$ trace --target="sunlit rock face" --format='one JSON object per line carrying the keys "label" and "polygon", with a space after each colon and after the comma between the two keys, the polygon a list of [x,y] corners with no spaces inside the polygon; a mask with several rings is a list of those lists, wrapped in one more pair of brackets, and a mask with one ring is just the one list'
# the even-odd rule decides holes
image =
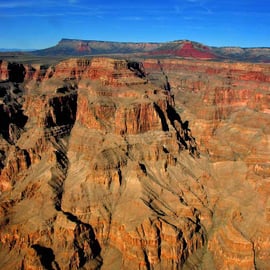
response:
{"label": "sunlit rock face", "polygon": [[14,66],[7,63],[1,72],[1,125],[0,219],[1,269],[181,269],[191,255],[207,245],[207,231],[202,221],[211,225],[211,212],[207,193],[203,186],[204,180],[213,178],[203,170],[196,141],[187,122],[182,120],[175,108],[173,97],[169,90],[152,84],[147,78],[142,63],[104,58],[88,59],[70,59],[51,67],[20,65],[14,78],[10,68]]}
{"label": "sunlit rock face", "polygon": [[134,61],[98,57],[94,58],[74,58],[63,61],[53,66],[25,65],[1,61],[0,66],[0,260],[0,269],[206,269],[269,269],[270,252],[269,227],[270,216],[269,187],[270,166],[269,121],[270,67],[265,64],[231,63],[193,60],[169,59]]}
{"label": "sunlit rock face", "polygon": [[192,130],[195,135],[202,157],[206,157],[208,161],[205,169],[215,180],[206,184],[213,214],[212,221],[212,228],[208,232],[207,256],[205,256],[204,269],[211,264],[213,269],[269,269],[269,226],[269,188],[270,120],[269,116],[270,102],[270,66],[265,64],[229,63],[202,61],[172,60],[149,60],[144,61],[145,71],[152,82],[158,85],[167,85],[174,95],[176,109],[184,119],[188,119]]}

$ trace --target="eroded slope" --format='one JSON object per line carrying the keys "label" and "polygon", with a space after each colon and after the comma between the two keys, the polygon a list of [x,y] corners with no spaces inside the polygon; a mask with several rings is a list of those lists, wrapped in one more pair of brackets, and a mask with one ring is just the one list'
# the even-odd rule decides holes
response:
{"label": "eroded slope", "polygon": [[[208,246],[215,263],[214,269],[269,269],[269,205],[269,174],[270,132],[269,128],[270,120],[269,116],[270,102],[269,96],[270,92],[270,66],[265,64],[201,62],[197,61],[173,60],[145,60],[144,66],[150,80],[159,85],[168,85],[175,96],[176,107],[181,116],[190,120],[190,125],[196,137],[202,156],[210,160],[205,169],[212,175],[215,181],[207,183],[208,195],[211,200],[211,208],[213,212],[213,227],[208,233]],[[204,268],[209,269],[207,259]]]}
{"label": "eroded slope", "polygon": [[226,269],[269,269],[270,254],[269,249],[269,131],[269,64],[223,63],[204,61],[147,59],[143,63],[106,58],[71,59],[50,67],[34,65],[20,65],[1,62],[0,77],[1,150],[0,154],[1,220],[0,240],[1,244],[1,268],[6,269]]}
{"label": "eroded slope", "polygon": [[[6,63],[2,62],[1,67],[2,111],[7,123],[1,131],[1,230],[0,234],[1,248],[1,268],[10,269],[180,269],[185,263],[190,255],[207,244],[207,231],[201,220],[209,227],[211,223],[211,211],[208,204],[208,196],[202,182],[212,178],[202,169],[196,142],[187,124],[175,110],[173,97],[169,91],[149,83],[140,63],[101,58],[91,59],[73,59],[64,61],[53,67],[21,66],[23,80],[11,79],[10,75],[14,70]],[[18,126],[16,122],[17,116],[25,118],[24,125]],[[15,106],[17,110],[11,111]]]}

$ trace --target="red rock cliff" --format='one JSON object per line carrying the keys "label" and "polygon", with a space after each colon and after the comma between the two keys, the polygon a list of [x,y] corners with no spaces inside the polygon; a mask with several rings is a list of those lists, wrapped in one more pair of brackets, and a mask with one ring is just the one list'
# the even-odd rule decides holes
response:
{"label": "red rock cliff", "polygon": [[207,170],[217,181],[211,188],[208,181],[209,195],[213,201],[213,224],[214,233],[209,233],[208,247],[212,254],[212,260],[206,260],[205,269],[211,265],[213,269],[269,269],[267,262],[269,258],[269,240],[267,236],[269,229],[266,217],[267,209],[267,198],[269,194],[269,163],[268,157],[270,152],[269,143],[269,113],[270,67],[266,64],[236,63],[228,63],[180,60],[149,60],[144,61],[144,68],[150,80],[161,86],[169,84],[171,91],[174,95],[176,106],[182,117],[192,120],[191,127],[196,136],[203,157],[205,156],[211,161]]}
{"label": "red rock cliff", "polygon": [[54,66],[20,65],[1,62],[0,101],[1,126],[0,133],[0,241],[1,245],[0,268],[9,269],[193,269],[269,269],[269,168],[269,64],[232,63],[171,59],[149,59],[142,62],[119,60],[100,57],[92,59],[85,58],[65,60]]}
{"label": "red rock cliff", "polygon": [[[22,66],[25,71],[22,82],[0,82],[3,92],[1,99],[6,123],[1,130],[1,166],[0,179],[1,187],[0,216],[1,268],[6,269],[101,269],[179,269],[195,251],[206,245],[207,236],[201,220],[206,218],[210,223],[207,196],[198,179],[206,176],[202,169],[191,170],[198,161],[199,154],[195,139],[175,109],[173,99],[170,92],[148,82],[141,64],[134,62],[101,58],[89,59],[71,59],[49,68]],[[17,119],[25,119],[24,124],[19,127]]]}

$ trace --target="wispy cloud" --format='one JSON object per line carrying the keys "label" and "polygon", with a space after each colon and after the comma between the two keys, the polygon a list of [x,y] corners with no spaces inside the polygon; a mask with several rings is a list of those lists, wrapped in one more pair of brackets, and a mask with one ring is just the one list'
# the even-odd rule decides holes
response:
{"label": "wispy cloud", "polygon": [[72,16],[100,16],[104,14],[109,12],[96,6],[90,7],[92,6],[79,5],[80,0],[70,0],[62,1],[50,0],[30,1],[32,0],[24,1],[12,1],[12,0],[6,3],[0,3],[0,18],[26,17],[59,17],[71,15]]}
{"label": "wispy cloud", "polygon": [[[182,20],[191,21],[195,18],[196,20],[205,18],[209,15],[214,16],[225,13],[235,14],[233,12],[226,10],[217,10],[213,5],[209,5],[209,0],[180,0],[174,0],[172,5],[167,5],[162,3],[154,5],[146,3],[143,7],[141,3],[136,4],[134,1],[133,5],[127,4],[110,4],[102,2],[96,4],[79,0],[67,0],[63,1],[51,0],[42,0],[38,1],[28,0],[24,1],[11,0],[5,3],[0,3],[0,10],[3,9],[4,11],[0,12],[0,17],[52,17],[74,16],[93,17],[103,19],[110,17],[114,20],[131,21],[163,21]],[[250,17],[251,13],[250,12],[245,14]]]}
{"label": "wispy cloud", "polygon": [[122,17],[118,18],[121,20],[128,21],[143,21],[144,19],[144,17],[134,16],[124,16],[126,17]]}
{"label": "wispy cloud", "polygon": [[62,17],[67,15],[63,13],[53,13],[55,14],[49,13],[40,13],[34,12],[32,13],[28,13],[12,14],[6,14],[0,15],[0,19],[1,17],[3,18],[7,18],[24,17],[42,17],[40,18],[45,17]]}
{"label": "wispy cloud", "polygon": [[[65,7],[66,5],[67,4],[63,1],[49,0],[31,1],[32,0],[24,1],[13,1],[11,0],[11,1],[4,3],[0,3],[0,9],[8,9],[27,8],[31,8],[35,7],[36,8],[61,7]],[[66,1],[70,4],[78,4],[79,2],[79,0],[68,0]]]}
{"label": "wispy cloud", "polygon": [[97,8],[91,8],[87,7],[78,9],[79,8],[72,8],[74,9],[66,8],[66,6],[58,6],[58,8],[51,8],[51,6],[47,6],[45,7],[37,7],[27,8],[23,10],[22,11],[21,7],[15,8],[8,11],[2,13],[2,15],[0,12],[0,18],[4,18],[25,17],[64,17],[62,16],[71,17],[91,17],[102,18],[102,16],[108,16],[114,13],[113,12],[112,10],[105,10]]}
{"label": "wispy cloud", "polygon": [[29,2],[19,1],[15,2],[9,1],[11,2],[4,3],[0,3],[0,8],[7,9],[19,8],[24,7],[29,7],[33,6],[35,2],[27,1]]}
{"label": "wispy cloud", "polygon": [[69,0],[67,1],[71,4],[76,4],[80,1],[76,0]]}

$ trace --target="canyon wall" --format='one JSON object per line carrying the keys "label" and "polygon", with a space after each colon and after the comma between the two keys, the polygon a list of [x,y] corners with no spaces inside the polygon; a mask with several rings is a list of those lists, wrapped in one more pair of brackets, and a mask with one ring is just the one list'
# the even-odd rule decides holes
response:
{"label": "canyon wall", "polygon": [[93,59],[75,58],[63,61],[53,66],[28,65],[0,62],[0,253],[0,269],[7,269],[226,269],[270,269],[268,263],[270,259],[269,220],[269,132],[269,98],[270,66],[265,64],[233,63],[172,59],[151,59],[130,61],[99,57]]}
{"label": "canyon wall", "polygon": [[[1,64],[1,111],[3,122],[1,126],[1,161],[0,184],[1,193],[0,214],[1,225],[0,236],[0,269],[180,269],[191,255],[207,244],[207,235],[201,219],[210,220],[211,212],[208,207],[208,199],[199,179],[206,176],[201,166],[196,166],[199,156],[196,141],[187,125],[175,110],[173,98],[168,90],[153,85],[146,78],[141,64],[134,62],[104,58],[91,59],[71,59],[50,67],[24,66],[6,63]],[[13,71],[19,68],[20,72],[16,71],[19,80],[13,78]]]}
{"label": "canyon wall", "polygon": [[214,264],[213,269],[269,269],[269,240],[268,236],[270,227],[267,221],[269,189],[270,120],[269,116],[270,108],[270,66],[266,64],[239,63],[181,60],[159,60],[149,59],[144,62],[145,71],[148,75],[149,80],[158,85],[166,86],[174,96],[175,106],[183,119],[188,119],[192,130],[196,137],[201,156],[209,159],[205,169],[214,177],[215,181],[206,183],[212,203],[213,217],[213,226],[208,235],[208,245]]}

